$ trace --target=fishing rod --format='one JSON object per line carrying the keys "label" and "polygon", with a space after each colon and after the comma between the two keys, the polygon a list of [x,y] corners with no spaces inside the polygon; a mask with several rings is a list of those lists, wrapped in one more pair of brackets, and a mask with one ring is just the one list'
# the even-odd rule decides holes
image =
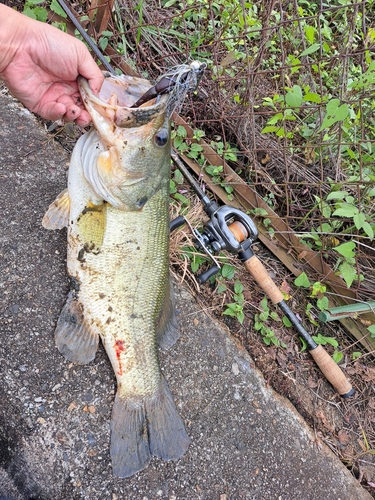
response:
{"label": "fishing rod", "polygon": [[[258,231],[252,219],[242,211],[227,205],[219,206],[208,198],[192,176],[183,162],[176,154],[172,153],[173,161],[191,185],[198,196],[209,219],[204,225],[203,229],[196,239],[196,245],[211,256],[225,250],[238,256],[249,273],[275,305],[279,306],[282,311],[290,321],[297,332],[306,342],[310,353],[325,377],[336,390],[341,397],[348,398],[356,392],[340,368],[322,346],[317,344],[284,300],[282,293],[270,276],[265,267],[252,250],[251,246],[258,237]],[[200,283],[204,283],[219,270],[216,264],[197,277]],[[172,230],[185,222],[184,217],[178,217],[173,223]],[[197,236],[197,229],[193,233]]]}
{"label": "fishing rod", "polygon": [[107,70],[113,74],[116,73],[113,67],[107,61],[104,56],[88,34],[69,8],[68,7],[64,0],[57,0],[59,4],[75,27],[78,31],[85,41],[90,47],[101,62]]}
{"label": "fishing rod", "polygon": [[[202,233],[192,228],[197,246],[209,255],[214,264],[208,270],[197,277],[202,284],[219,271],[220,265],[214,257],[215,253],[225,250],[237,255],[247,270],[274,304],[278,305],[291,322],[295,329],[307,343],[308,349],[313,358],[326,378],[343,398],[347,398],[353,395],[355,391],[340,368],[329,355],[322,346],[317,344],[306,330],[293,312],[285,302],[282,294],[270,276],[261,261],[256,257],[251,248],[252,243],[258,238],[258,230],[252,219],[242,211],[226,205],[220,207],[204,193],[176,152],[172,150],[171,155],[174,162],[193,188],[203,205],[204,209],[210,220],[205,223]],[[142,96],[133,106],[138,106],[157,96],[172,91],[174,86],[191,90],[198,84],[206,65],[193,62],[190,66],[186,66],[186,70],[179,74],[172,71],[161,79]],[[67,6],[64,0],[57,0],[60,5],[83,38],[107,70],[112,74],[116,74],[115,70],[108,62],[99,49]],[[188,221],[183,217],[179,217],[171,222],[171,231]]]}

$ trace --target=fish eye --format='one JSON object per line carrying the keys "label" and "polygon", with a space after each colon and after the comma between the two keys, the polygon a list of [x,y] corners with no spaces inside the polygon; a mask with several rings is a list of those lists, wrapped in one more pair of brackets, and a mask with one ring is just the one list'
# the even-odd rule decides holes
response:
{"label": "fish eye", "polygon": [[169,134],[167,130],[165,129],[161,129],[155,134],[154,138],[155,144],[160,147],[165,146],[168,142],[169,138]]}

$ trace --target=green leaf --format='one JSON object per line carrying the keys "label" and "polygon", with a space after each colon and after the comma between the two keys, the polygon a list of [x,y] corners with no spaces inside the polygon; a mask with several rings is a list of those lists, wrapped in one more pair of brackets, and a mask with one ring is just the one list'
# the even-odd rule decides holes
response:
{"label": "green leaf", "polygon": [[326,337],[319,333],[318,336],[314,336],[312,337],[317,344],[322,345],[330,344],[331,345],[334,347],[338,347],[338,343],[337,340],[331,337]]}
{"label": "green leaf", "polygon": [[224,264],[222,267],[221,272],[221,274],[224,278],[229,279],[233,279],[235,272],[235,268],[232,266],[228,264]]}
{"label": "green leaf", "polygon": [[189,205],[189,199],[184,196],[183,195],[179,193],[175,193],[174,196],[175,199],[179,201],[185,206]]}
{"label": "green leaf", "polygon": [[50,9],[55,13],[61,17],[66,18],[67,18],[67,15],[56,0],[52,0],[50,5]]}
{"label": "green leaf", "polygon": [[174,181],[179,185],[183,184],[184,180],[184,178],[180,170],[178,169],[177,168],[174,172]]}
{"label": "green leaf", "polygon": [[108,38],[102,37],[101,37],[98,42],[100,47],[103,52],[104,52],[107,46],[109,41],[108,42]]}
{"label": "green leaf", "polygon": [[32,19],[36,20],[36,16],[34,12],[34,10],[29,7],[25,7],[22,12],[23,14]]}
{"label": "green leaf", "polygon": [[356,214],[353,217],[353,221],[355,225],[355,226],[358,230],[362,228],[363,227],[363,223],[366,221],[366,217],[364,213],[361,212]]}
{"label": "green leaf", "polygon": [[328,129],[332,125],[337,122],[342,121],[348,116],[349,112],[349,108],[347,104],[340,105],[340,99],[331,99],[327,104],[326,109],[326,113],[319,131],[320,132],[325,129]]}
{"label": "green leaf", "polygon": [[264,133],[269,133],[278,132],[280,130],[280,126],[273,126],[269,125],[271,126],[267,126],[262,129],[261,133],[266,134]]}
{"label": "green leaf", "polygon": [[260,307],[263,311],[267,311],[269,310],[268,305],[268,301],[267,297],[264,297],[260,303]]}
{"label": "green leaf", "polygon": [[242,293],[238,293],[240,294],[234,294],[234,300],[237,304],[242,306],[244,302],[244,297]]}
{"label": "green leaf", "polygon": [[187,134],[187,132],[186,128],[181,125],[179,125],[177,129],[177,135],[182,138],[186,138]]}
{"label": "green leaf", "polygon": [[352,360],[355,360],[359,358],[362,354],[361,352],[357,351],[356,351],[352,353]]}
{"label": "green leaf", "polygon": [[334,191],[330,193],[329,193],[326,199],[327,201],[337,199],[341,200],[345,198],[349,193],[346,191]]}
{"label": "green leaf", "polygon": [[222,293],[227,290],[227,287],[223,284],[219,284],[216,290],[217,293]]}
{"label": "green leaf", "polygon": [[294,284],[299,287],[309,288],[311,285],[311,284],[305,272],[303,272],[294,280]]}
{"label": "green leaf", "polygon": [[235,317],[236,316],[236,312],[232,310],[232,309],[228,307],[223,313],[223,315],[227,315],[233,317]]}
{"label": "green leaf", "polygon": [[337,363],[339,363],[343,358],[343,353],[338,351],[335,351],[333,355],[332,356],[333,360]]}
{"label": "green leaf", "polygon": [[268,312],[269,310],[265,311],[263,311],[263,312],[259,314],[259,317],[260,321],[265,322],[267,321],[269,316],[269,312]]}
{"label": "green leaf", "polygon": [[350,89],[354,89],[359,90],[365,88],[366,90],[370,88],[375,82],[375,61],[372,61],[368,68],[367,68],[366,72],[361,75],[360,75],[358,79],[350,83],[348,87]]}
{"label": "green leaf", "polygon": [[280,318],[278,314],[274,311],[273,310],[270,314],[270,317],[275,321],[280,321]]}
{"label": "green leaf", "polygon": [[264,326],[262,322],[255,322],[254,324],[254,328],[256,331],[260,331],[263,327]]}
{"label": "green leaf", "polygon": [[372,227],[368,222],[364,222],[362,226],[362,228],[367,235],[372,239],[374,238],[374,232]]}
{"label": "green leaf", "polygon": [[302,347],[300,351],[301,352],[305,351],[307,348],[307,343],[303,337],[300,337],[300,340],[302,344]]}
{"label": "green leaf", "polygon": [[287,105],[294,108],[298,108],[302,105],[303,101],[302,94],[302,90],[300,86],[298,85],[294,85],[292,90],[290,90],[286,93],[285,98]]}
{"label": "green leaf", "polygon": [[280,347],[280,341],[276,336],[272,336],[270,340],[271,340],[272,343],[278,347],[279,345]]}
{"label": "green leaf", "polygon": [[282,321],[284,325],[285,326],[289,328],[292,327],[292,323],[291,322],[287,316],[283,316]]}
{"label": "green leaf", "polygon": [[356,269],[350,264],[348,262],[344,262],[339,266],[339,270],[340,272],[342,277],[346,283],[347,287],[350,288],[350,287],[355,279],[356,279],[357,275]]}
{"label": "green leaf", "polygon": [[267,125],[273,125],[277,124],[280,120],[283,120],[283,113],[277,113],[267,121]]}
{"label": "green leaf", "polygon": [[371,338],[375,338],[375,323],[374,325],[370,325],[367,329],[369,332],[370,330]]}
{"label": "green leaf", "polygon": [[319,310],[323,311],[327,309],[328,309],[329,305],[329,301],[327,297],[322,297],[322,298],[317,300],[317,306]]}
{"label": "green leaf", "polygon": [[344,256],[346,258],[353,258],[355,255],[354,251],[353,251],[356,246],[356,243],[355,243],[351,241],[345,243],[338,246],[334,247],[334,250],[338,252],[339,254]]}
{"label": "green leaf", "polygon": [[303,96],[303,100],[306,101],[320,104],[322,101],[321,97],[318,94],[309,92]]}
{"label": "green leaf", "polygon": [[42,7],[37,7],[33,9],[33,10],[36,16],[36,19],[41,22],[45,22],[47,21],[48,13],[46,9]]}
{"label": "green leaf", "polygon": [[310,44],[313,44],[315,36],[316,28],[312,26],[304,26],[305,35],[307,40]]}
{"label": "green leaf", "polygon": [[234,291],[237,295],[242,294],[244,288],[242,284],[243,283],[237,282],[234,285]]}
{"label": "green leaf", "polygon": [[302,52],[299,57],[303,57],[304,56],[309,55],[315,52],[320,49],[320,44],[316,43],[313,44]]}
{"label": "green leaf", "polygon": [[339,208],[333,212],[332,216],[349,217],[354,217],[359,211],[357,207],[351,204],[343,203],[342,205],[341,203],[340,208]]}

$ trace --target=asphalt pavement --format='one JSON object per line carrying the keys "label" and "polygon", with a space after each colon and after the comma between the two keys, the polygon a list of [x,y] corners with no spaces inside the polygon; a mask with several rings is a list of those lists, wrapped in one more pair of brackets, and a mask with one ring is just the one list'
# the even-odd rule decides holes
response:
{"label": "asphalt pavement", "polygon": [[65,187],[69,156],[51,137],[31,114],[10,97],[0,94],[0,330],[0,495],[11,500],[121,500],[241,500],[363,500],[372,498],[327,447],[316,441],[315,436],[289,402],[268,387],[249,356],[221,326],[208,318],[181,284],[176,285],[177,305],[180,321],[181,338],[173,348],[160,356],[163,370],[191,439],[189,450],[178,462],[164,462],[154,458],[147,469],[128,479],[113,478],[109,455],[109,423],[115,388],[115,379],[104,349],[100,347],[95,360],[82,367],[68,362],[55,349],[53,335],[56,322],[67,295],[68,285],[65,269],[66,231],[51,232],[42,229],[41,220],[48,206]]}

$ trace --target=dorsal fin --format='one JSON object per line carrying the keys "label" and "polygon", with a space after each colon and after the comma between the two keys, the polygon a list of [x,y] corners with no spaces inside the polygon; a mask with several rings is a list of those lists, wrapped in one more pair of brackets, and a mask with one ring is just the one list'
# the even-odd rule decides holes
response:
{"label": "dorsal fin", "polygon": [[61,229],[68,226],[69,221],[70,207],[70,200],[67,188],[61,192],[55,200],[49,207],[46,213],[43,218],[42,223],[43,227],[50,230]]}

